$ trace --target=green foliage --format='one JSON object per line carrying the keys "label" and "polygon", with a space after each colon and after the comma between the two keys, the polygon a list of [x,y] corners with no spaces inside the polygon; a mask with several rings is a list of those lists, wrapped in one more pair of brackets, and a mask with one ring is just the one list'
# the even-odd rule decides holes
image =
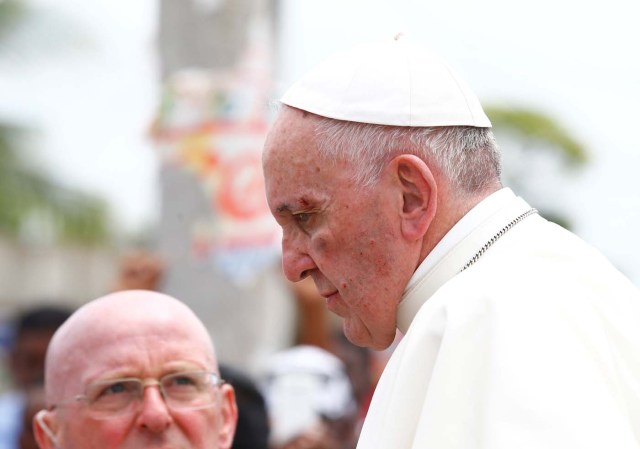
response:
{"label": "green foliage", "polygon": [[[530,201],[537,197],[537,186],[535,173],[531,173],[531,164],[541,155],[538,151],[544,151],[553,157],[549,160],[555,162],[555,168],[582,168],[589,160],[586,148],[571,134],[549,116],[541,112],[525,108],[511,107],[488,106],[483,108],[493,124],[495,135],[509,136],[512,140],[508,148],[503,151],[503,157],[509,151],[511,164],[505,163],[503,169],[503,180],[505,184],[514,187],[516,191],[525,193],[525,197]],[[564,212],[551,209],[548,201],[541,202],[549,207],[533,202],[544,217],[568,229],[572,228],[572,221]]]}
{"label": "green foliage", "polygon": [[0,41],[11,32],[11,31],[24,15],[25,11],[24,1],[14,0],[0,0]]}
{"label": "green foliage", "polygon": [[585,147],[550,117],[540,112],[529,109],[519,108],[509,108],[493,106],[489,106],[484,108],[493,125],[496,130],[513,133],[524,143],[537,143],[555,150],[559,151],[563,158],[569,165],[582,166],[589,160]]}
{"label": "green foliage", "polygon": [[[0,123],[0,234],[15,239],[20,238],[25,240],[42,238],[41,234],[47,234],[45,238],[59,241],[86,244],[96,244],[106,241],[109,233],[107,228],[108,218],[107,207],[102,200],[79,191],[61,186],[36,169],[26,161],[25,153],[21,145],[29,134],[28,130],[5,123]],[[11,33],[30,15],[23,0],[0,0],[0,48],[8,43]]]}
{"label": "green foliage", "polygon": [[16,127],[0,124],[0,233],[11,238],[24,237],[25,232],[31,227],[35,228],[35,232],[48,230],[54,240],[85,244],[97,244],[105,241],[108,236],[107,222],[108,217],[106,204],[99,199],[78,191],[58,185],[36,170],[28,165],[21,155],[19,143],[27,131]]}

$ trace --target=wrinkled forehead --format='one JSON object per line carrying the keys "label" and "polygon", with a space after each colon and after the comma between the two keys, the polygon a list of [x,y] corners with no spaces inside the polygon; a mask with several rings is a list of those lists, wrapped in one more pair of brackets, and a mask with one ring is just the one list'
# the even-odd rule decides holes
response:
{"label": "wrinkled forehead", "polygon": [[[205,350],[212,350],[211,340],[205,328],[188,316],[177,314],[169,314],[165,315],[150,311],[149,315],[128,314],[118,319],[109,320],[87,321],[68,334],[67,345],[70,350],[77,349],[83,349],[90,350],[95,347],[109,346],[118,346],[113,343],[146,342],[151,346],[157,346],[175,343]],[[155,340],[156,344],[152,345]]]}
{"label": "wrinkled forehead", "polygon": [[74,352],[82,357],[77,360],[78,372],[85,371],[85,376],[90,371],[129,370],[128,375],[136,376],[146,374],[138,371],[146,370],[155,375],[179,362],[202,369],[214,369],[215,359],[208,335],[201,332],[196,328],[189,326],[178,318],[168,320],[127,320],[115,326],[94,326],[84,338],[74,339],[75,344],[70,349],[70,353]]}

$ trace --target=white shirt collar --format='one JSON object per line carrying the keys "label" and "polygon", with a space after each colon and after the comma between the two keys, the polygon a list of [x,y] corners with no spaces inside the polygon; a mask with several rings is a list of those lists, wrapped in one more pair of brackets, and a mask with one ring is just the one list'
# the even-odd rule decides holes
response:
{"label": "white shirt collar", "polygon": [[510,200],[516,198],[515,194],[508,188],[502,188],[502,189],[488,196],[475,206],[454,225],[427,256],[417,268],[406,287],[405,292],[408,290],[425,274],[458,243],[474,230],[477,225],[482,222],[502,207]]}

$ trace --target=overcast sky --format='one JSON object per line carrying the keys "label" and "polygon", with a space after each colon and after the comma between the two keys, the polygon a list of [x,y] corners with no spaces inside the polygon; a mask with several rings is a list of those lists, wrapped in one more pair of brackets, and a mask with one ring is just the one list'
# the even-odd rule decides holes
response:
{"label": "overcast sky", "polygon": [[[280,53],[277,84],[278,91],[322,58],[337,49],[374,38],[388,38],[401,30],[440,53],[468,82],[484,103],[527,106],[546,112],[586,144],[592,160],[584,172],[557,186],[545,173],[539,173],[540,193],[554,199],[574,220],[576,232],[602,250],[640,286],[640,188],[636,177],[640,161],[640,146],[635,135],[640,114],[640,27],[636,24],[640,13],[638,0],[610,0],[606,2],[547,0],[524,2],[509,0],[384,1],[374,0],[284,0],[279,43]],[[38,148],[45,166],[62,181],[104,194],[115,207],[118,222],[131,229],[155,219],[158,202],[155,180],[157,161],[145,134],[156,105],[158,91],[154,47],[156,6],[153,0],[122,1],[118,0],[32,0],[37,6],[56,11],[78,24],[78,33],[89,36],[82,48],[33,63],[23,62],[0,63],[0,115],[32,123],[43,130]]]}

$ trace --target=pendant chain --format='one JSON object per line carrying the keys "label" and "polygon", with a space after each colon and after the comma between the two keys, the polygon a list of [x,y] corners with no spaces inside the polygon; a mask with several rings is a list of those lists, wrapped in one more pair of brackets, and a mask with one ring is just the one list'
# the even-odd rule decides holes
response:
{"label": "pendant chain", "polygon": [[467,263],[460,271],[461,272],[465,270],[475,263],[489,248],[507,232],[517,224],[529,216],[538,212],[534,207],[517,217],[506,225],[496,234],[488,241],[485,244]]}

